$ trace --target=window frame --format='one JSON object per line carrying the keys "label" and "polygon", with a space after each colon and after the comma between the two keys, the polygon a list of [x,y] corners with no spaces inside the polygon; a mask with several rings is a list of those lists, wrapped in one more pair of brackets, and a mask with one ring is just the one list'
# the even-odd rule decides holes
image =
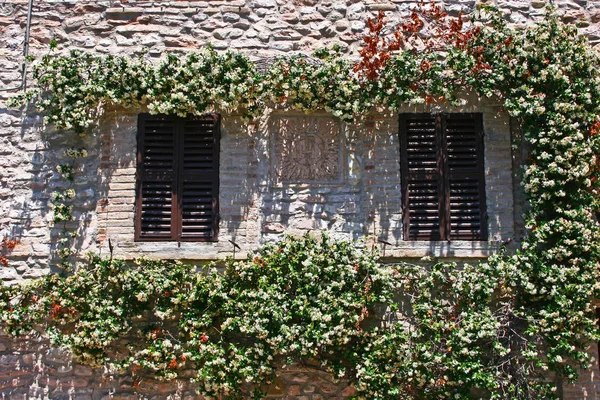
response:
{"label": "window frame", "polygon": [[[488,241],[488,231],[485,182],[485,156],[483,122],[483,113],[400,113],[399,117],[400,159],[403,233],[404,241],[450,241],[455,240],[478,241]],[[454,118],[458,119],[466,117],[472,119],[475,132],[476,148],[475,152],[476,158],[475,177],[478,181],[479,229],[473,231],[473,238],[452,238],[451,217],[456,210],[451,207],[450,178],[452,174],[465,175],[464,171],[457,172],[449,167],[448,161],[449,157],[447,120]],[[409,191],[409,179],[415,179],[416,175],[424,181],[429,180],[433,182],[437,180],[437,198],[439,222],[439,236],[431,233],[428,238],[426,234],[411,235],[410,211],[411,199]],[[436,167],[434,171],[428,174],[421,171],[409,171],[408,134],[407,122],[418,119],[433,119],[435,127],[435,151]]]}
{"label": "window frame", "polygon": [[[201,116],[189,115],[184,117],[162,114],[139,113],[138,118],[137,134],[136,181],[134,220],[135,231],[134,242],[218,242],[219,210],[219,191],[221,123],[221,118],[219,114],[206,114]],[[171,181],[171,201],[170,236],[161,236],[146,234],[142,231],[142,212],[143,208],[142,185],[148,173],[144,170],[144,156],[146,135],[145,126],[147,121],[160,119],[173,122],[174,126],[173,135],[173,169]],[[212,161],[212,172],[204,175],[209,175],[212,186],[210,197],[212,197],[211,208],[210,236],[202,236],[184,235],[183,230],[183,224],[185,220],[182,215],[183,211],[183,182],[187,173],[183,161],[185,145],[184,138],[184,123],[195,121],[205,121],[213,123]]]}

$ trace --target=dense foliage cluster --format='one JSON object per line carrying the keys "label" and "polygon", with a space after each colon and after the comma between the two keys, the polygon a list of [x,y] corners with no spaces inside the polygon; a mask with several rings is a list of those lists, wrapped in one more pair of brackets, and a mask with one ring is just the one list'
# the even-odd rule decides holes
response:
{"label": "dense foliage cluster", "polygon": [[[405,265],[385,267],[347,243],[305,238],[267,246],[245,262],[228,261],[225,274],[195,273],[192,268],[164,261],[143,261],[139,268],[125,268],[120,262],[96,260],[69,278],[51,276],[18,288],[5,288],[2,293],[2,318],[13,332],[24,332],[43,321],[56,342],[67,345],[84,360],[148,368],[171,378],[181,363],[193,363],[205,392],[239,395],[244,383],[268,383],[279,359],[320,358],[334,374],[354,382],[358,395],[368,398],[446,398],[472,395],[499,398],[536,398],[553,396],[553,384],[538,374],[551,370],[559,377],[576,379],[576,367],[590,364],[585,345],[599,338],[592,303],[600,294],[600,231],[596,216],[599,210],[600,140],[600,59],[576,30],[550,15],[536,26],[518,31],[508,26],[499,14],[483,7],[467,29],[434,7],[423,19],[415,14],[388,39],[383,37],[382,17],[372,22],[360,63],[354,64],[333,51],[320,51],[318,60],[302,56],[280,59],[260,70],[243,55],[209,50],[179,58],[170,56],[155,65],[143,59],[83,54],[44,57],[35,69],[39,89],[24,96],[37,99],[37,106],[55,126],[85,132],[104,106],[148,107],[150,111],[180,114],[240,110],[252,118],[266,107],[328,111],[346,121],[379,105],[394,110],[403,103],[453,104],[465,90],[500,99],[512,116],[519,118],[530,155],[522,177],[530,206],[526,218],[527,235],[516,254],[499,254],[476,266],[436,265],[430,268]],[[377,302],[399,310],[383,327],[368,327],[363,320]],[[106,347],[128,334],[136,337],[128,354],[107,352]],[[420,32],[433,26],[442,27],[430,41]]]}
{"label": "dense foliage cluster", "polygon": [[[341,378],[352,365],[339,356],[341,351],[351,357],[364,338],[363,322],[375,304],[388,303],[392,298],[392,270],[379,264],[374,256],[358,249],[353,243],[306,236],[299,239],[289,238],[277,244],[268,245],[244,261],[225,260],[224,271],[219,272],[212,266],[201,270],[175,262],[140,259],[137,266],[128,266],[121,262],[92,257],[88,266],[67,277],[53,274],[19,287],[4,287],[0,294],[1,317],[10,333],[21,334],[40,327],[58,345],[67,346],[84,362],[93,365],[109,362],[118,368],[149,369],[166,378],[175,378],[180,367],[193,368],[204,392],[208,394],[234,395],[248,383],[255,383],[256,396],[260,396],[260,384],[273,380],[275,369],[287,360],[318,358],[323,366]],[[127,337],[136,338],[117,352],[119,341]]]}

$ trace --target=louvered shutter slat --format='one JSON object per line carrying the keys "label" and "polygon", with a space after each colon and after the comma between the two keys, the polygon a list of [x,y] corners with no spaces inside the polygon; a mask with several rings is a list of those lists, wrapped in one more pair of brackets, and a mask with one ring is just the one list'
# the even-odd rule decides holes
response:
{"label": "louvered shutter slat", "polygon": [[485,212],[485,196],[483,162],[483,138],[481,114],[405,114],[400,117],[401,151],[401,171],[402,181],[404,238],[411,240],[443,240],[447,239],[470,240],[487,240],[487,230]]}
{"label": "louvered shutter slat", "polygon": [[198,180],[184,182],[183,193],[182,218],[182,236],[195,236],[210,237],[212,234],[212,223],[214,214],[213,207],[213,182],[210,180],[204,181]]}
{"label": "louvered shutter slat", "polygon": [[218,208],[219,134],[219,118],[215,115],[183,118],[174,116],[141,114],[139,118],[138,135],[138,172],[136,206],[136,240],[189,240],[198,241],[217,240]]}
{"label": "louvered shutter slat", "polygon": [[172,237],[172,221],[175,163],[175,141],[176,127],[174,121],[167,117],[143,115],[139,118],[138,135],[138,193],[136,201],[137,217],[137,239],[168,239]]}
{"label": "louvered shutter slat", "polygon": [[438,183],[434,180],[428,180],[410,179],[408,184],[409,202],[409,236],[411,239],[432,238],[438,238],[440,233],[440,223],[439,204]]}
{"label": "louvered shutter slat", "polygon": [[212,240],[216,238],[218,218],[218,192],[219,138],[219,125],[218,116],[213,118],[193,119],[185,120],[183,132],[183,143],[181,211],[182,239]]}
{"label": "louvered shutter slat", "polygon": [[401,118],[401,126],[402,150],[401,155],[402,185],[404,216],[404,235],[406,239],[417,240],[439,240],[441,234],[440,227],[440,188],[438,174],[438,155],[439,141],[436,135],[436,122],[435,117],[428,115],[406,115]]}
{"label": "louvered shutter slat", "polygon": [[487,240],[487,233],[485,217],[485,198],[483,160],[483,146],[482,123],[480,114],[448,114],[446,118],[446,128],[448,163],[448,182],[450,195],[449,202],[450,226],[449,238],[457,240]]}

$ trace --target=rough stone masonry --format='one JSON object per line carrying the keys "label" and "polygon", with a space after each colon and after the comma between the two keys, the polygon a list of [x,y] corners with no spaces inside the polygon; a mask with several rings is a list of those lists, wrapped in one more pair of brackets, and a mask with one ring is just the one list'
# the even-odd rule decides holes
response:
{"label": "rough stone masonry", "polygon": [[[12,255],[10,267],[0,269],[0,278],[8,285],[49,273],[56,230],[50,227],[49,194],[63,183],[54,168],[66,147],[85,147],[89,153],[77,172],[76,226],[81,234],[76,245],[82,255],[89,251],[107,254],[109,238],[117,257],[132,258],[143,255],[201,261],[232,254],[231,240],[241,246],[240,257],[266,241],[276,240],[285,233],[300,234],[309,230],[327,230],[335,237],[354,238],[376,235],[393,244],[386,249],[389,259],[415,259],[427,255],[464,259],[486,257],[503,242],[519,239],[524,227],[520,218],[523,205],[517,178],[520,154],[511,149],[511,140],[518,132],[505,111],[496,103],[467,96],[461,108],[404,107],[396,113],[377,112],[354,124],[342,124],[323,114],[306,115],[279,111],[270,113],[251,124],[244,124],[238,115],[222,115],[219,240],[215,243],[142,243],[133,241],[137,115],[144,110],[107,109],[92,135],[82,138],[44,126],[41,117],[30,109],[23,112],[5,109],[3,101],[14,95],[21,81],[22,52],[27,18],[28,0],[0,1],[0,219],[0,236],[7,233],[21,241]],[[35,56],[47,53],[49,43],[55,40],[61,53],[75,48],[99,54],[143,55],[155,60],[168,53],[182,54],[210,44],[217,50],[239,50],[255,59],[301,52],[309,54],[319,47],[338,45],[351,57],[357,56],[368,18],[383,10],[392,24],[405,18],[418,1],[406,0],[268,0],[194,1],[34,0],[29,53]],[[485,166],[489,240],[484,242],[405,242],[401,236],[400,174],[398,164],[398,112],[483,112],[485,139]],[[5,398],[139,399],[198,398],[186,378],[168,384],[145,378],[137,388],[129,375],[111,375],[76,364],[70,355],[36,338],[14,340],[0,335],[0,394]],[[352,396],[354,389],[306,366],[295,366],[282,372],[268,391],[271,398],[304,399],[346,398]],[[302,136],[302,126],[329,130],[331,147],[323,157],[330,169],[306,184],[309,164],[296,161],[310,154],[289,154],[285,144]],[[577,25],[593,46],[600,46],[600,1],[554,0],[564,20]],[[496,4],[512,24],[523,27],[542,16],[548,1],[495,0]],[[600,398],[597,366],[582,374],[579,384],[562,387],[564,399]],[[471,13],[477,2],[473,0],[442,1],[450,14]]]}

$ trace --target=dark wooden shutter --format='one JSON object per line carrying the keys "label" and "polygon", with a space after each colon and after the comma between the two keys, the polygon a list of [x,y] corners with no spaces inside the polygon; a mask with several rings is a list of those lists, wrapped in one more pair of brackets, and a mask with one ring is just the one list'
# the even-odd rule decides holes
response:
{"label": "dark wooden shutter", "polygon": [[436,134],[439,121],[433,116],[429,114],[413,114],[409,115],[401,115],[400,121],[401,143],[401,164],[404,235],[405,239],[428,240],[439,240],[442,234],[441,230],[440,197],[443,191],[439,177],[439,168],[438,161],[441,149],[440,136]]}
{"label": "dark wooden shutter", "polygon": [[400,118],[401,166],[404,236],[405,240],[487,240],[487,227],[485,201],[484,160],[482,118],[481,114],[403,114]]}
{"label": "dark wooden shutter", "polygon": [[138,170],[136,208],[136,240],[158,241],[163,240],[192,241],[209,241],[217,239],[218,211],[220,119],[217,115],[184,118],[172,116],[143,114],[139,116],[138,137]]}
{"label": "dark wooden shutter", "polygon": [[184,121],[181,154],[181,172],[180,176],[181,194],[181,240],[216,240],[218,223],[219,157],[219,118],[216,114],[212,116],[190,118]]}
{"label": "dark wooden shutter", "polygon": [[136,239],[167,240],[173,238],[175,232],[172,222],[172,215],[176,208],[174,196],[176,167],[175,159],[176,151],[176,124],[174,118],[141,114],[138,120],[138,155],[136,211]]}
{"label": "dark wooden shutter", "polygon": [[485,210],[484,155],[483,142],[482,114],[447,114],[445,118],[445,129],[448,171],[447,176],[449,191],[449,197],[447,207],[450,225],[449,238],[460,240],[487,240],[487,224]]}

